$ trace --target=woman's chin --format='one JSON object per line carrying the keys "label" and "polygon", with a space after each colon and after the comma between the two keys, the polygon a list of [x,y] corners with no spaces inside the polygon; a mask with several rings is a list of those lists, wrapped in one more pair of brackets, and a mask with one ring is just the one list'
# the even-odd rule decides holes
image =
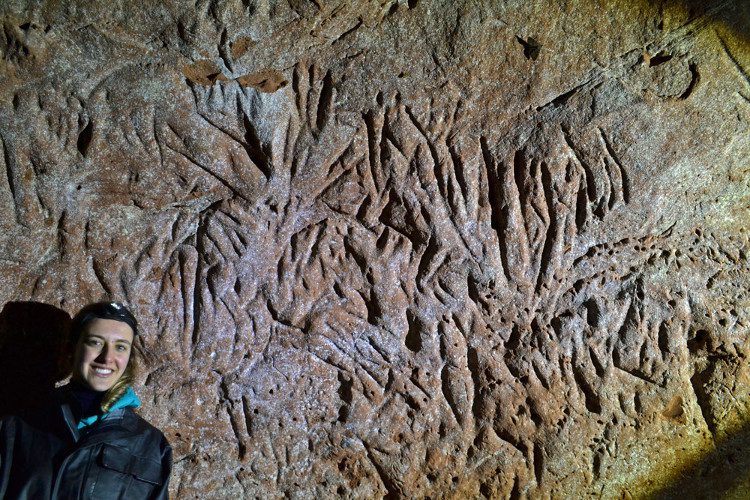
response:
{"label": "woman's chin", "polygon": [[94,390],[94,391],[103,392],[109,390],[114,384],[114,382],[110,383],[104,383],[100,382],[98,383],[94,383],[88,384],[90,388]]}
{"label": "woman's chin", "polygon": [[89,377],[74,378],[75,381],[91,390],[99,392],[104,392],[110,389],[115,384],[116,380],[114,377],[102,377],[94,375]]}

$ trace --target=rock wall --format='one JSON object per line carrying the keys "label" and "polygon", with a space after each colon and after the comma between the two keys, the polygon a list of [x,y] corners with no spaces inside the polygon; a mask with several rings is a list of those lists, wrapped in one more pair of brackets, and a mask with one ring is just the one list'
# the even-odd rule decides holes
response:
{"label": "rock wall", "polygon": [[[178,498],[235,497],[624,497],[710,488],[736,493],[748,487],[732,464],[749,458],[738,444],[749,410],[750,222],[750,8],[746,2],[649,2],[633,0],[430,1],[214,0],[147,2],[5,1],[1,5],[3,33],[0,43],[0,300],[44,302],[71,312],[89,301],[110,297],[130,304],[142,322],[140,388],[145,416],[164,430],[176,450],[171,492]],[[707,479],[686,486],[679,472],[698,477]]]}

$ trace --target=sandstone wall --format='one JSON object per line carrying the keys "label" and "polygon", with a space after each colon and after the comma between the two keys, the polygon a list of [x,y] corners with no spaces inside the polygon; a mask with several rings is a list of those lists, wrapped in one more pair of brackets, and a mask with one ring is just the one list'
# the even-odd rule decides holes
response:
{"label": "sandstone wall", "polygon": [[[583,497],[637,497],[662,490],[742,492],[744,449],[736,450],[748,416],[750,156],[750,8],[746,2],[649,2],[633,0],[404,1],[332,2],[321,0],[3,1],[0,55],[0,300],[44,302],[71,312],[89,301],[110,297],[131,304],[143,326],[140,389],[146,417],[164,430],[176,450],[171,492],[182,497]],[[703,480],[685,484],[678,472]]]}

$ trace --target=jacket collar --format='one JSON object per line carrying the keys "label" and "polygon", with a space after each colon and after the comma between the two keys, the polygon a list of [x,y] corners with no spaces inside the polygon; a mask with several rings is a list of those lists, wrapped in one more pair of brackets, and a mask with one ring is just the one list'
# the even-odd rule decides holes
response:
{"label": "jacket collar", "polygon": [[60,406],[60,410],[62,414],[63,419],[72,439],[76,442],[80,439],[80,435],[75,418],[72,411],[71,407],[70,402],[63,402]]}
{"label": "jacket collar", "polygon": [[[115,432],[118,428],[123,428],[130,432],[136,430],[138,423],[131,406],[122,407],[111,410],[106,416],[94,424],[79,429],[73,410],[72,405],[77,404],[74,397],[67,386],[63,386],[57,393],[58,407],[67,430],[72,440],[77,443],[92,434],[90,431],[97,429],[96,435],[105,430]],[[86,439],[87,445],[90,439]]]}
{"label": "jacket collar", "polygon": [[118,409],[131,408],[138,408],[141,404],[140,400],[135,393],[132,388],[128,386],[125,392],[115,401],[110,410],[110,411],[103,415],[96,414],[82,419],[77,424],[78,429],[82,429],[93,424],[97,421],[107,419],[112,412]]}

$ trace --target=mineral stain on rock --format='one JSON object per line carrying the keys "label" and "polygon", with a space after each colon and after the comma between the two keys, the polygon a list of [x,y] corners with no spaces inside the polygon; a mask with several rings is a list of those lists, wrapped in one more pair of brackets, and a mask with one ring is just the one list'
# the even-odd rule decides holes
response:
{"label": "mineral stain on rock", "polygon": [[234,59],[238,59],[243,56],[246,52],[256,45],[256,42],[252,38],[246,37],[240,37],[231,44],[231,54]]}
{"label": "mineral stain on rock", "polygon": [[211,86],[217,81],[226,81],[227,79],[222,73],[216,64],[208,60],[199,60],[192,64],[184,66],[182,70],[184,75],[189,81],[206,86]]}
{"label": "mineral stain on rock", "polygon": [[289,83],[279,71],[271,70],[263,71],[238,77],[236,80],[241,86],[250,86],[255,88],[262,92],[271,93],[275,92]]}

